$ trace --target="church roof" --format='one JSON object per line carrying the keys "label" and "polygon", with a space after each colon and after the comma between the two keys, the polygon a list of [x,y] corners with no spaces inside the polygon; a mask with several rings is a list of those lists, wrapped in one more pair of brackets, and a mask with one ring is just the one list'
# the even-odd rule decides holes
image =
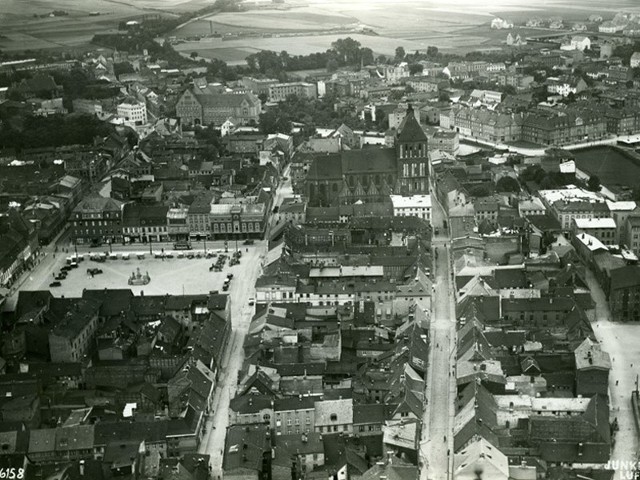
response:
{"label": "church roof", "polygon": [[413,114],[413,109],[410,105],[407,110],[406,115],[398,129],[398,136],[397,138],[399,142],[418,142],[427,141],[427,137]]}
{"label": "church roof", "polygon": [[342,169],[344,174],[375,173],[382,173],[395,172],[397,169],[396,150],[392,148],[367,148],[359,150],[350,150],[341,152],[342,162]]}

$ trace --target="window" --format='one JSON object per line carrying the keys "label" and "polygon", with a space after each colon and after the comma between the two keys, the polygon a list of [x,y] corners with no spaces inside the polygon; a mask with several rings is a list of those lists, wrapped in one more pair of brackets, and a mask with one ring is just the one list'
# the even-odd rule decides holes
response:
{"label": "window", "polygon": [[330,420],[333,421],[337,421],[337,414],[331,414],[330,416]]}

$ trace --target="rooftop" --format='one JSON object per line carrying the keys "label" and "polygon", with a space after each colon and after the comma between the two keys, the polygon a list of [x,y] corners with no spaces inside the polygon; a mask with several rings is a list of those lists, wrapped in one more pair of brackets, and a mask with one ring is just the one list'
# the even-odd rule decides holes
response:
{"label": "rooftop", "polygon": [[575,218],[574,220],[577,228],[582,229],[616,229],[616,224],[613,218]]}

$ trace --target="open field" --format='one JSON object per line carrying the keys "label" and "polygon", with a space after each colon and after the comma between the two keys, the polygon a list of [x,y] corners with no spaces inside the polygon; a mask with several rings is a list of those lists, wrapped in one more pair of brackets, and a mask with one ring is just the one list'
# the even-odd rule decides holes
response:
{"label": "open field", "polygon": [[[106,33],[116,30],[119,22],[123,20],[139,19],[146,15],[158,15],[171,16],[178,13],[193,11],[211,4],[211,0],[133,0],[127,1],[109,0],[0,0],[0,31],[5,38],[0,38],[0,50],[9,52],[30,49],[63,49],[67,50],[86,46],[95,33]],[[68,12],[66,16],[40,18],[39,15],[49,15],[54,10],[62,10]],[[91,12],[98,12],[97,16],[90,15]]]}
{"label": "open field", "polygon": [[[397,46],[402,46],[409,52],[435,46],[444,51],[463,53],[473,50],[487,50],[503,45],[508,32],[504,30],[491,30],[488,25],[493,17],[500,16],[519,24],[534,16],[546,17],[561,16],[569,22],[585,21],[590,14],[597,13],[609,18],[619,11],[640,11],[640,4],[632,0],[619,0],[605,3],[598,0],[582,0],[578,2],[563,0],[498,0],[482,2],[475,0],[460,0],[455,2],[411,1],[396,1],[391,7],[387,0],[310,0],[307,6],[296,5],[288,10],[254,10],[215,15],[193,22],[174,32],[177,37],[190,37],[215,33],[222,34],[259,34],[248,38],[235,38],[224,43],[219,39],[206,39],[206,46],[199,42],[188,42],[177,47],[181,51],[197,51],[205,58],[220,58],[232,64],[243,64],[246,49],[286,50],[293,54],[305,54],[328,49],[335,39],[351,36],[378,54],[392,55]],[[518,32],[524,36],[547,33],[547,30],[519,28]],[[364,28],[371,28],[378,36],[358,35]],[[237,49],[238,56],[232,59],[229,48]],[[350,30],[334,35],[336,29]],[[260,37],[267,32],[272,37]],[[316,34],[302,35],[313,30]]]}
{"label": "open field", "polygon": [[579,151],[575,151],[576,161],[576,166],[581,170],[592,175],[597,175],[603,184],[612,186],[616,185],[627,186],[632,188],[636,186],[640,177],[640,160],[635,162],[631,159],[616,149],[609,147],[594,147]]}
{"label": "open field", "polygon": [[[616,0],[606,3],[599,0],[582,0],[575,2],[564,0],[495,0],[491,1],[463,0],[447,3],[428,0],[398,1],[391,4],[386,0],[309,0],[309,3],[297,2],[288,10],[258,10],[220,14],[191,22],[174,33],[179,37],[206,35],[214,31],[220,34],[258,32],[283,33],[321,31],[328,33],[347,29],[341,36],[354,35],[363,28],[372,28],[380,37],[366,37],[362,43],[378,53],[388,54],[401,44],[408,52],[434,45],[443,50],[463,53],[475,49],[489,48],[500,44],[495,36],[506,37],[506,32],[493,32],[487,27],[493,16],[502,16],[512,21],[521,22],[532,16],[561,16],[570,21],[585,20],[589,14],[598,13],[610,18],[617,11],[640,11],[640,4],[634,0]],[[172,15],[196,10],[211,4],[212,0],[47,0],[2,0],[0,10],[0,30],[7,38],[0,38],[0,51],[16,51],[30,49],[79,49],[86,47],[93,34],[113,31],[121,20],[138,19],[152,14]],[[224,47],[228,50],[214,51],[222,46],[206,45],[207,56],[223,58],[231,63],[243,63],[245,50],[266,49],[287,50],[293,53],[307,53],[326,50],[335,39],[330,35],[321,35],[314,39],[297,37],[268,42],[256,36]],[[46,15],[55,9],[68,11],[68,16],[38,18],[33,15]],[[186,50],[197,50],[194,45],[188,45]],[[238,55],[233,55],[229,49],[237,49]],[[89,12],[99,12],[99,16],[90,16]]]}
{"label": "open field", "polygon": [[204,20],[235,27],[244,27],[249,26],[253,29],[280,30],[316,30],[326,28],[332,28],[357,23],[357,19],[353,17],[311,8],[300,8],[283,11],[270,10],[262,11],[248,11],[241,14],[235,13],[221,13],[207,18]]}
{"label": "open field", "polygon": [[278,52],[284,50],[293,55],[304,55],[329,49],[332,43],[338,39],[348,36],[373,50],[375,54],[393,55],[396,47],[402,44],[407,51],[419,49],[425,49],[436,42],[399,41],[393,38],[377,36],[370,36],[359,34],[343,34],[317,35],[303,35],[263,38],[249,38],[224,41],[219,38],[206,38],[199,41],[189,41],[173,46],[177,51],[187,53],[195,51],[201,56],[207,58],[218,58],[217,49],[224,49],[224,53],[228,55],[232,48],[240,54],[235,59],[227,58],[229,65],[245,64],[244,58],[250,54],[246,51],[254,51],[258,49],[271,50]]}

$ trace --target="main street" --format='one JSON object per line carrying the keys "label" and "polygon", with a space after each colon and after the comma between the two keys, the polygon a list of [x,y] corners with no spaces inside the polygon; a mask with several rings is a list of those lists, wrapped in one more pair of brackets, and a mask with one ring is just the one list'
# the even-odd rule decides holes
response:
{"label": "main street", "polygon": [[441,206],[437,202],[435,196],[432,192],[433,205],[432,212],[432,225],[441,231],[432,238],[434,280],[434,290],[432,294],[432,308],[430,330],[430,349],[425,392],[426,405],[424,412],[420,454],[420,480],[443,480],[450,477],[452,470],[453,448],[453,424],[455,389],[455,378],[452,372],[455,361],[456,344],[455,301],[455,293],[452,275],[448,235],[443,226],[446,216]]}

